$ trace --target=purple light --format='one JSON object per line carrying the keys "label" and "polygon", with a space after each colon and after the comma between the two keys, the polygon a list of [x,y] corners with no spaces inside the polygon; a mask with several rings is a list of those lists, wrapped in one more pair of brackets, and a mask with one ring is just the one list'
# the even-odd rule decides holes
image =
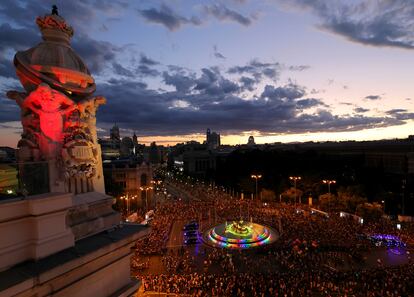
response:
{"label": "purple light", "polygon": [[406,245],[405,243],[401,241],[401,239],[397,236],[389,234],[375,234],[370,236],[371,240],[380,245],[384,245],[388,247],[405,247]]}

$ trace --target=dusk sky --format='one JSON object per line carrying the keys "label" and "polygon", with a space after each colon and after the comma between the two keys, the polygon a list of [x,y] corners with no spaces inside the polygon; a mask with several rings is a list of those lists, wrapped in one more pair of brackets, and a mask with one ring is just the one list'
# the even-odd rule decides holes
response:
{"label": "dusk sky", "polygon": [[91,0],[77,1],[30,1],[0,0],[0,144],[15,147],[20,136],[20,112],[14,101],[5,98],[6,90],[21,89],[12,64],[13,56],[17,50],[25,50],[41,42],[40,33],[35,23],[36,16],[50,13],[52,4],[57,4],[60,14],[74,28],[75,34],[71,44],[88,66],[97,83],[96,94],[107,97],[107,104],[98,110],[98,124],[100,135],[109,135],[109,128],[116,122],[121,129],[121,136],[131,136],[135,130],[140,142],[155,141],[160,144],[172,144],[193,139],[202,141],[207,128],[222,134],[222,144],[246,143],[249,135],[254,135],[257,143],[340,140],[366,140],[390,138],[405,138],[414,132],[414,77],[414,0],[243,0],[209,1],[176,0],[162,1]]}

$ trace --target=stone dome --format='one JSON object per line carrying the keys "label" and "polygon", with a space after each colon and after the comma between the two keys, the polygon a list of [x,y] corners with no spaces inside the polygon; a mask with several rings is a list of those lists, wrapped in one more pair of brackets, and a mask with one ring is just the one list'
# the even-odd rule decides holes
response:
{"label": "stone dome", "polygon": [[82,97],[88,96],[94,92],[96,88],[94,81],[87,67],[80,57],[75,52],[70,45],[70,39],[73,35],[73,30],[62,17],[53,14],[37,18],[36,22],[41,30],[43,42],[32,48],[25,51],[17,52],[14,59],[17,74],[27,92],[31,92],[41,83],[46,83],[51,87],[60,91],[77,96]]}

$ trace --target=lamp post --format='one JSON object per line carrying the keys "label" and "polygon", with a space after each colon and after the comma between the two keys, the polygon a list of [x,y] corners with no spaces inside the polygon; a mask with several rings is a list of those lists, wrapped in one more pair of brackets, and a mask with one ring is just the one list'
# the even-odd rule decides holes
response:
{"label": "lamp post", "polygon": [[336,184],[336,180],[324,180],[322,181],[323,183],[328,185],[328,193],[331,194],[330,187],[331,184]]}
{"label": "lamp post", "polygon": [[154,195],[154,204],[155,206],[153,207],[156,207],[156,200],[159,188],[160,184],[161,186],[162,181],[160,180],[152,180],[151,183],[152,184],[154,185],[154,189],[155,189],[154,193],[153,197]]}
{"label": "lamp post", "polygon": [[145,207],[145,212],[149,211],[148,210],[148,190],[150,190],[154,188],[150,186],[142,186],[139,188],[143,191],[145,191],[145,202],[146,200]]}
{"label": "lamp post", "polygon": [[128,217],[130,208],[129,205],[129,201],[134,199],[138,196],[134,195],[130,197],[128,192],[127,194],[126,192],[126,195],[120,197],[121,200],[125,200],[126,202],[127,210],[126,214]]}
{"label": "lamp post", "polygon": [[262,175],[258,174],[252,174],[251,177],[253,179],[255,179],[255,187],[256,197],[256,201],[258,198],[258,180],[262,178]]}
{"label": "lamp post", "polygon": [[297,194],[297,181],[302,179],[301,178],[300,176],[290,176],[289,179],[294,181],[295,197],[295,204],[296,206]]}

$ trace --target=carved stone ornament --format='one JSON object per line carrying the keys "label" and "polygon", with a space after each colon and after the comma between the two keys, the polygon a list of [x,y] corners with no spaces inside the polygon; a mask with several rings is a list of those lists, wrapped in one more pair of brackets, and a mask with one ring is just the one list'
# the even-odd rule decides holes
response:
{"label": "carved stone ornament", "polygon": [[73,140],[73,141],[66,143],[62,151],[62,159],[64,164],[66,177],[85,177],[89,178],[94,176],[96,172],[96,165],[98,162],[98,155],[93,143],[89,141],[85,140]]}
{"label": "carved stone ornament", "polygon": [[42,17],[38,17],[37,16],[36,23],[39,27],[41,30],[48,29],[52,29],[61,31],[72,37],[74,33],[73,28],[66,23],[63,19],[56,15],[47,15]]}

